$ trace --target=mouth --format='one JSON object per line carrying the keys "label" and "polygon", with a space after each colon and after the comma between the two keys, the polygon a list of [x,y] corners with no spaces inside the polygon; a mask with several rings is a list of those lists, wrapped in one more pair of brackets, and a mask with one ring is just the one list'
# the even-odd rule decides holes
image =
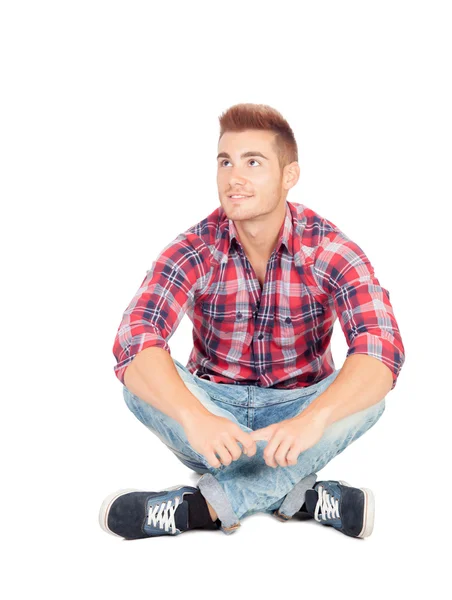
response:
{"label": "mouth", "polygon": [[228,198],[233,202],[238,202],[243,201],[249,198],[253,197],[253,195],[242,195],[235,194],[231,195],[228,195]]}

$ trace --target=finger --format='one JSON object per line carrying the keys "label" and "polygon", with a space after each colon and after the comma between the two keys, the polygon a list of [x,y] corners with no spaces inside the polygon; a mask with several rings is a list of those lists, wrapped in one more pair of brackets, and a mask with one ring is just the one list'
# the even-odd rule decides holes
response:
{"label": "finger", "polygon": [[298,458],[299,455],[302,449],[302,447],[301,446],[297,444],[292,446],[287,454],[286,458],[288,465],[289,466],[297,464]]}
{"label": "finger", "polygon": [[206,459],[207,459],[209,464],[214,468],[219,468],[221,465],[221,463],[215,455],[213,451],[212,451],[205,453]]}
{"label": "finger", "polygon": [[278,464],[282,467],[288,466],[286,456],[290,448],[293,441],[289,438],[285,437],[281,442],[275,453],[275,459]]}
{"label": "finger", "polygon": [[274,426],[272,425],[273,426],[269,426],[250,432],[250,435],[255,441],[260,440],[269,441],[271,438],[274,432]]}
{"label": "finger", "polygon": [[278,466],[274,458],[274,454],[280,443],[283,438],[283,434],[276,432],[267,445],[263,453],[264,458],[267,465],[275,468]]}
{"label": "finger", "polygon": [[252,439],[256,441],[261,440],[267,440],[268,442],[268,433],[267,428],[263,428],[250,432],[250,437],[251,435]]}
{"label": "finger", "polygon": [[223,464],[227,466],[227,465],[231,464],[232,460],[232,456],[231,455],[227,448],[223,444],[219,444],[214,447],[214,450],[219,457],[222,463]]}
{"label": "finger", "polygon": [[225,446],[230,453],[234,461],[238,459],[242,454],[242,450],[234,438],[229,434],[225,434],[223,438],[223,442]]}
{"label": "finger", "polygon": [[256,452],[257,449],[255,440],[251,436],[250,434],[245,432],[239,428],[236,434],[236,438],[242,445],[246,454],[249,456],[253,456]]}

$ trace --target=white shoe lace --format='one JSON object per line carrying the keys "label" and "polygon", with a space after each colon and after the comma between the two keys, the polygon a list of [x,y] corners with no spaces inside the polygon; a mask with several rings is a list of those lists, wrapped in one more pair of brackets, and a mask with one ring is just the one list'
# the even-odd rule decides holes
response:
{"label": "white shoe lace", "polygon": [[171,533],[175,533],[176,529],[175,518],[175,512],[181,500],[179,496],[176,496],[174,500],[174,507],[171,500],[165,501],[159,504],[152,505],[149,507],[147,523],[155,527],[163,528],[168,532],[170,528],[172,529]]}
{"label": "white shoe lace", "polygon": [[[323,488],[320,484],[317,489],[318,495],[318,499],[315,510],[314,518],[318,521],[334,518],[339,518],[339,501],[332,496],[330,496],[329,492]],[[319,518],[319,513],[321,510],[321,515]]]}

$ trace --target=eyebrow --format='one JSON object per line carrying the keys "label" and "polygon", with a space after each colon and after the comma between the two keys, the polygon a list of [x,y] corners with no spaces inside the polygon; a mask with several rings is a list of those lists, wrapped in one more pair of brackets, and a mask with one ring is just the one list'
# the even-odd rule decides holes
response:
{"label": "eyebrow", "polygon": [[[270,160],[260,152],[256,151],[249,151],[244,153],[241,156],[241,158],[258,156],[263,158],[267,160]],[[221,157],[222,158],[231,158],[229,154],[225,152],[218,153],[217,160]]]}

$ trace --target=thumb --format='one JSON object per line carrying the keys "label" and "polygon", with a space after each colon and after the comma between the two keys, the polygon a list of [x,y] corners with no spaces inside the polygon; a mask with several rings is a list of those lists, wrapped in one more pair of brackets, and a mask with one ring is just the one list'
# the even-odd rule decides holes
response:
{"label": "thumb", "polygon": [[250,432],[251,437],[256,441],[259,440],[269,441],[273,434],[274,425],[270,425],[270,426],[253,431]]}

